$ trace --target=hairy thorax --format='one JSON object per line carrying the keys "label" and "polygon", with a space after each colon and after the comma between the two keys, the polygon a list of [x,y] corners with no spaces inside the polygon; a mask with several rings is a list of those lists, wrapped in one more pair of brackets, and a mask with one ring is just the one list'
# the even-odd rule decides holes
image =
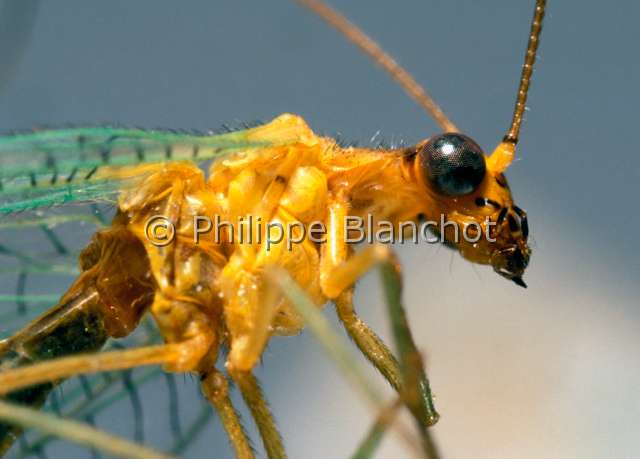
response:
{"label": "hairy thorax", "polygon": [[[410,170],[400,154],[357,148],[340,148],[333,139],[316,136],[301,118],[293,115],[284,115],[254,131],[254,138],[267,140],[286,131],[297,140],[282,146],[248,150],[225,157],[211,164],[207,176],[196,166],[187,162],[165,166],[152,174],[139,186],[122,194],[119,205],[123,225],[145,245],[159,295],[198,305],[213,327],[232,338],[249,334],[268,296],[262,275],[271,265],[285,269],[319,307],[327,302],[327,297],[321,288],[320,275],[324,242],[318,242],[328,225],[328,206],[338,198],[349,203],[348,214],[358,216],[373,214],[377,218],[415,218],[418,206]],[[301,331],[303,320],[284,299],[277,297],[269,329],[271,334],[294,334]],[[176,227],[173,243],[159,247],[149,240],[148,221],[159,215],[167,219]],[[280,228],[284,228],[284,236],[279,237]],[[308,237],[312,229],[316,237]],[[389,189],[400,190],[389,194]]]}

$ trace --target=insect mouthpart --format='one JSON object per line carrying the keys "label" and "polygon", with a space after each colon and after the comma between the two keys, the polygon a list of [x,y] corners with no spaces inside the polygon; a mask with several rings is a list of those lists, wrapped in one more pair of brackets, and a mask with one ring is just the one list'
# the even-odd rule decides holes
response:
{"label": "insect mouthpart", "polygon": [[522,277],[529,261],[529,253],[525,246],[524,251],[516,245],[511,246],[495,251],[491,258],[491,263],[496,273],[512,281],[517,285],[526,288],[527,286]]}

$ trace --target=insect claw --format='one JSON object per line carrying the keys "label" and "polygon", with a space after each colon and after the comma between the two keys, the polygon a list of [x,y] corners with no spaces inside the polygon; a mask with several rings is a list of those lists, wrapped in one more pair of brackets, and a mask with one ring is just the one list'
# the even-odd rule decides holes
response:
{"label": "insect claw", "polygon": [[522,277],[516,276],[517,277],[512,277],[512,281],[519,286],[524,287],[522,288],[527,288],[527,284],[523,281]]}

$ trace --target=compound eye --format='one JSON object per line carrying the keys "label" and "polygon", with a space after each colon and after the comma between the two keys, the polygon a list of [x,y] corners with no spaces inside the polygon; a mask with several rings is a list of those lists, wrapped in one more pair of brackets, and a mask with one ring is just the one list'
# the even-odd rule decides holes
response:
{"label": "compound eye", "polygon": [[470,138],[458,133],[446,133],[431,138],[424,146],[419,154],[422,167],[426,178],[434,187],[438,193],[450,196],[461,196],[469,194],[475,191],[484,178],[486,171],[485,156],[479,145]]}

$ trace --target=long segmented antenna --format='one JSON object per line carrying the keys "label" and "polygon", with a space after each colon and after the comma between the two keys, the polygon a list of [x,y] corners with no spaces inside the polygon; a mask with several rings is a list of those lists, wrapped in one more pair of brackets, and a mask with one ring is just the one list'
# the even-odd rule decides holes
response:
{"label": "long segmented antenna", "polygon": [[389,55],[372,39],[359,28],[348,20],[340,13],[321,0],[295,0],[300,4],[308,8],[322,19],[341,33],[351,42],[357,46],[377,64],[385,70],[404,90],[412,98],[432,117],[445,132],[460,132],[454,123],[449,120],[440,107],[432,98],[421,85],[417,83],[410,73],[399,64]]}
{"label": "long segmented antenna", "polygon": [[532,75],[538,47],[546,5],[546,0],[537,0],[531,25],[531,29],[520,80],[514,112],[510,128],[504,138],[504,142],[509,142],[517,145],[519,137],[519,133],[524,114],[527,97]]}

